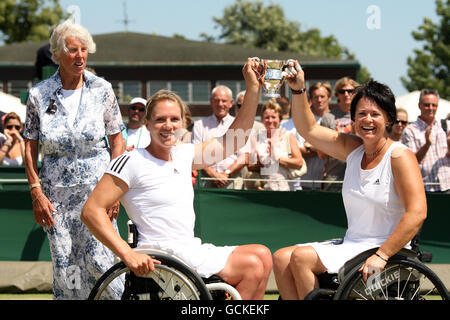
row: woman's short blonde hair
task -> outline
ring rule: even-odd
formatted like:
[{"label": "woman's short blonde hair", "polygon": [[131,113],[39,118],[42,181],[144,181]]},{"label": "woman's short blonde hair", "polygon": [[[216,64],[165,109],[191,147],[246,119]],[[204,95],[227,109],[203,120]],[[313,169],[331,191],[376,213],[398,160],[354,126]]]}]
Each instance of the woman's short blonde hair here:
[{"label": "woman's short blonde hair", "polygon": [[273,100],[269,100],[269,101],[265,103],[262,107],[261,112],[261,118],[263,118],[263,116],[264,112],[268,109],[273,110],[276,114],[277,112],[280,122],[282,121],[283,111],[282,107],[277,102]]},{"label": "woman's short blonde hair", "polygon": [[181,117],[184,123],[185,117],[185,110],[188,108],[185,102],[175,93],[169,90],[163,89],[157,92],[151,97],[148,100],[146,106],[146,115],[145,117],[147,121],[151,120],[152,112],[157,103],[164,100],[170,100],[178,104],[180,108],[181,113]]},{"label": "woman's short blonde hair", "polygon": [[52,54],[52,59],[55,63],[59,64],[58,58],[63,51],[68,52],[65,41],[67,37],[71,36],[76,38],[86,45],[89,53],[96,53],[96,45],[87,29],[80,25],[75,23],[70,19],[69,19],[64,22],[56,26],[53,30],[52,34],[50,38],[50,50]]}]

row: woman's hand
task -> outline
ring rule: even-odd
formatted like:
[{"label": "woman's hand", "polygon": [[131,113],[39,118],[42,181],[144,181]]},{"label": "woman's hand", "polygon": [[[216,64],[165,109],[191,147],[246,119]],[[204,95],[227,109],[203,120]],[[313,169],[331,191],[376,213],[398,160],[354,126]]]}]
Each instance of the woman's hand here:
[{"label": "woman's hand", "polygon": [[43,228],[46,227],[50,228],[54,225],[54,221],[52,215],[52,213],[57,211],[55,209],[49,200],[45,195],[40,188],[34,188],[31,193],[33,207],[33,211],[34,217],[36,222],[42,226]]},{"label": "woman's hand", "polygon": [[247,89],[248,88],[253,86],[259,89],[262,83],[261,83],[260,79],[261,73],[265,69],[263,65],[261,63],[260,59],[256,57],[252,58],[248,58],[247,61],[242,70],[243,75],[246,82]]},{"label": "woman's hand", "polygon": [[107,210],[107,215],[108,215],[111,221],[114,221],[112,220],[117,219],[120,209],[120,203],[121,202],[117,201]]},{"label": "woman's hand", "polygon": [[155,270],[154,264],[162,264],[159,260],[154,259],[148,255],[144,254],[138,253],[132,250],[130,250],[126,257],[123,257],[123,261],[131,270],[135,275],[141,276],[149,273]]},{"label": "woman's hand", "polygon": [[291,88],[291,89],[295,90],[299,90],[303,88],[305,88],[305,84],[304,73],[300,65],[297,60],[288,59],[287,64],[287,68],[283,70],[287,73],[286,77],[286,81]]},{"label": "woman's hand", "polygon": [[367,281],[368,276],[370,276],[381,272],[384,268],[387,262],[375,254],[374,254],[368,258],[364,264],[364,265],[357,271],[362,272],[364,282],[365,281]]}]

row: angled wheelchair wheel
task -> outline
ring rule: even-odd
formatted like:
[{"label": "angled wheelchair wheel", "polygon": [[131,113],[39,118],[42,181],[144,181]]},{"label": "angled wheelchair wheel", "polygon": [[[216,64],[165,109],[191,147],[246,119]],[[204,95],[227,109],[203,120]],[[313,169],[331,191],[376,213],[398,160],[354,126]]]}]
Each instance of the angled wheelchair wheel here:
[{"label": "angled wheelchair wheel", "polygon": [[213,300],[206,286],[199,276],[190,268],[186,265],[170,255],[159,253],[151,253],[150,255],[161,262],[161,264],[155,264],[155,270],[143,276],[135,276],[123,262],[119,262],[107,271],[96,283],[89,296],[88,300],[107,300],[111,299],[132,300]]},{"label": "angled wheelchair wheel", "polygon": [[405,258],[407,259],[390,260],[380,274],[369,277],[365,283],[363,280],[362,273],[358,271],[360,266],[355,267],[345,278],[337,290],[334,299],[339,300],[429,300],[450,300],[449,293],[445,286],[433,271],[423,264],[413,259]]}]

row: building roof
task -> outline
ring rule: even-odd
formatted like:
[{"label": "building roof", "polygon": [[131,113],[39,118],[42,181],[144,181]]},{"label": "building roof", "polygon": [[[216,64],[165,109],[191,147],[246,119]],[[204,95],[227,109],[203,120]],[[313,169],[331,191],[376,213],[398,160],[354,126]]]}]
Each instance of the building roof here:
[{"label": "building roof", "polygon": [[[353,60],[349,61],[322,57],[300,57],[297,53],[287,52],[277,52],[256,48],[248,48],[240,46],[205,42],[146,34],[129,32],[113,33],[92,36],[97,45],[97,53],[89,55],[88,65],[97,66],[116,65],[114,66],[167,65],[241,65],[249,57],[256,56],[267,59],[278,59],[283,60],[291,58],[298,59],[301,64],[312,66],[322,66],[326,65],[335,66],[359,67],[359,63]],[[34,65],[37,49],[49,42],[47,41],[17,43],[0,47],[0,65],[20,65],[25,66]]]}]

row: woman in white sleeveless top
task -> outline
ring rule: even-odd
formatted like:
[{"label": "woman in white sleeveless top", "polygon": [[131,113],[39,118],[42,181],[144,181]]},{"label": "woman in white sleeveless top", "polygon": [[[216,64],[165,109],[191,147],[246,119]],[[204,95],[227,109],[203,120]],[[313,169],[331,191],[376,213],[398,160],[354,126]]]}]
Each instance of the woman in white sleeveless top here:
[{"label": "woman in white sleeveless top", "polygon": [[418,164],[414,154],[398,142],[392,141],[388,136],[387,127],[392,125],[396,118],[395,97],[388,87],[375,81],[371,81],[358,89],[351,103],[351,115],[356,135],[341,133],[318,125],[308,105],[305,90],[304,73],[297,61],[291,63],[291,72],[287,79],[293,93],[292,104],[292,114],[295,125],[301,136],[321,150],[335,158],[347,161],[347,165],[342,192],[348,223],[348,228],[342,243],[330,242],[300,244],[278,250],[274,255],[274,271],[278,287],[283,299],[302,299],[319,284],[316,276],[326,271],[335,274],[346,261],[368,249],[379,247],[375,254],[369,257],[361,268],[364,280],[371,274],[384,268],[388,259],[404,247],[408,247],[411,240],[419,230],[426,217],[427,210],[425,192]]}]

